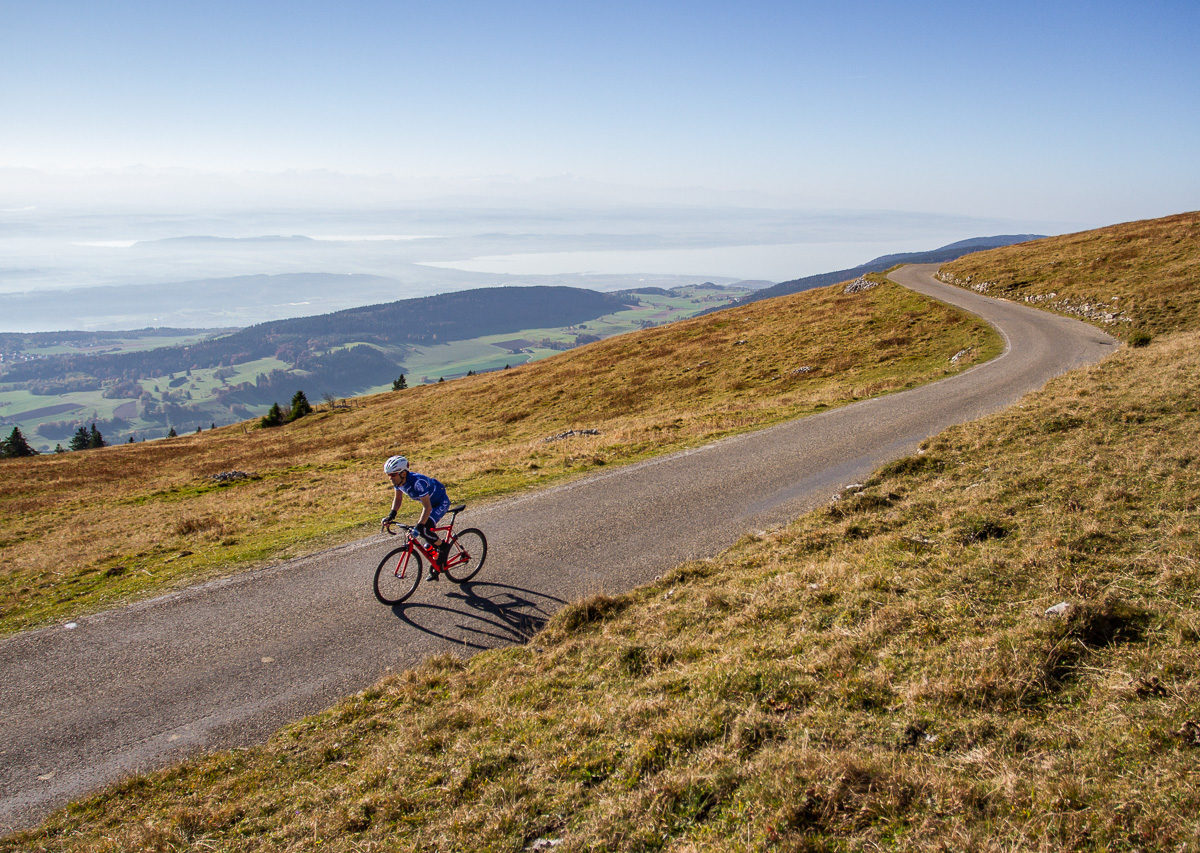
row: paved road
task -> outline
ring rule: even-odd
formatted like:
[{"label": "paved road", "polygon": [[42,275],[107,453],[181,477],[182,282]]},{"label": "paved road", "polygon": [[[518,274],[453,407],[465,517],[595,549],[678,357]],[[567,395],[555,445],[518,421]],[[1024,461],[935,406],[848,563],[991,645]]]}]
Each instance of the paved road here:
[{"label": "paved road", "polygon": [[605,472],[585,480],[466,511],[459,520],[487,531],[491,551],[479,582],[463,587],[425,582],[411,601],[394,609],[378,605],[369,589],[374,566],[393,541],[375,537],[273,567],[126,607],[0,641],[0,827],[10,830],[39,821],[49,810],[132,772],[158,767],[198,751],[258,743],[279,727],[439,651],[465,652],[523,641],[564,603],[592,593],[625,591],[686,559],[715,554],[747,530],[779,525],[828,500],[831,494],[948,426],[1003,408],[1059,373],[1103,358],[1117,343],[1091,326],[936,283],[932,266],[908,266],[893,276],[908,287],[979,314],[1000,329],[1008,344],[1002,357],[932,385],[860,403],[675,455]]}]

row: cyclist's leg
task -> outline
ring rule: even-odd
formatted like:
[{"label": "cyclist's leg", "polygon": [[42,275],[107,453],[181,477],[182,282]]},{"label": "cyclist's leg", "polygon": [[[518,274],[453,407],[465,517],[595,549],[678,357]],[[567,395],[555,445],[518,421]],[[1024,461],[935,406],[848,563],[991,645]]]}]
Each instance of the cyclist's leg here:
[{"label": "cyclist's leg", "polygon": [[448,510],[450,502],[446,499],[439,502],[432,504],[430,514],[424,524],[418,525],[415,529],[430,545],[437,546],[441,540],[434,528]]},{"label": "cyclist's leg", "polygon": [[446,559],[449,544],[448,540],[443,541],[433,529],[450,508],[450,500],[446,497],[433,507],[427,523],[427,528],[432,536],[432,541],[438,552],[439,562],[444,563]]}]

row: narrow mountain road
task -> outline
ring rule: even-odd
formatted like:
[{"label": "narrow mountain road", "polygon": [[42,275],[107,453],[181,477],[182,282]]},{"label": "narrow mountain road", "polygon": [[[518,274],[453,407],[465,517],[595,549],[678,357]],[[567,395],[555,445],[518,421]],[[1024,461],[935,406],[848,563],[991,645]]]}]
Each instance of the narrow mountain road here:
[{"label": "narrow mountain road", "polygon": [[[272,567],[0,641],[0,827],[9,830],[37,823],[49,810],[133,772],[159,767],[198,751],[258,743],[283,724],[319,709],[374,682],[388,671],[405,669],[438,652],[463,653],[523,641],[564,603],[593,593],[626,591],[686,559],[714,555],[748,530],[781,524],[827,501],[833,493],[947,427],[1003,408],[1063,371],[1102,359],[1118,342],[1091,326],[940,284],[931,277],[937,265],[904,267],[892,277],[912,289],[978,314],[999,329],[1008,343],[1003,356],[942,381],[605,473],[556,488],[466,510],[459,522],[485,530],[491,549],[479,581],[466,586],[424,582],[411,601],[393,609],[377,604],[370,587],[375,565],[396,540],[379,536]],[[386,510],[387,488],[380,476],[380,515]]]}]

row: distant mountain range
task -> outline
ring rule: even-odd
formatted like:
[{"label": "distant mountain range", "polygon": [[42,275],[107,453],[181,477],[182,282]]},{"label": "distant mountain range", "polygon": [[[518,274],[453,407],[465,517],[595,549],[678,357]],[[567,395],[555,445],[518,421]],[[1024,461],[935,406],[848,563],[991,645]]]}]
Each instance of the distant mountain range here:
[{"label": "distant mountain range", "polygon": [[739,300],[734,304],[742,304],[829,285],[855,278],[870,272],[881,272],[899,264],[914,263],[944,263],[974,252],[1040,239],[1043,235],[1024,234],[1020,235],[1002,235],[974,238],[953,243],[930,251],[894,254],[879,257],[859,266],[782,282],[756,291]]}]

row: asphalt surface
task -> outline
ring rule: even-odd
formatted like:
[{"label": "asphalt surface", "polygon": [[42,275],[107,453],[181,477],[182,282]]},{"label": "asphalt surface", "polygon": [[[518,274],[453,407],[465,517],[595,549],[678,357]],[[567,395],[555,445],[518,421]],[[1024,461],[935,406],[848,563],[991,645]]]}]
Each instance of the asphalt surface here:
[{"label": "asphalt surface", "polygon": [[[948,427],[1006,407],[1060,373],[1104,358],[1118,343],[1092,326],[937,283],[931,265],[905,267],[892,277],[904,285],[984,317],[1007,341],[1003,356],[939,382],[806,418],[464,512],[458,525],[482,527],[489,539],[488,562],[473,584],[423,583],[409,602],[391,609],[377,603],[370,585],[377,562],[398,540],[380,536],[69,623],[0,639],[0,829],[8,831],[38,823],[50,810],[134,772],[158,768],[200,751],[261,743],[281,725],[328,706],[392,671],[407,668],[438,652],[466,653],[523,641],[563,604],[597,592],[618,593],[648,581],[682,561],[716,554],[747,531],[780,525],[825,502],[842,486],[864,478],[884,462],[914,451],[922,440]],[[385,512],[389,494],[381,474],[380,513]]]}]

